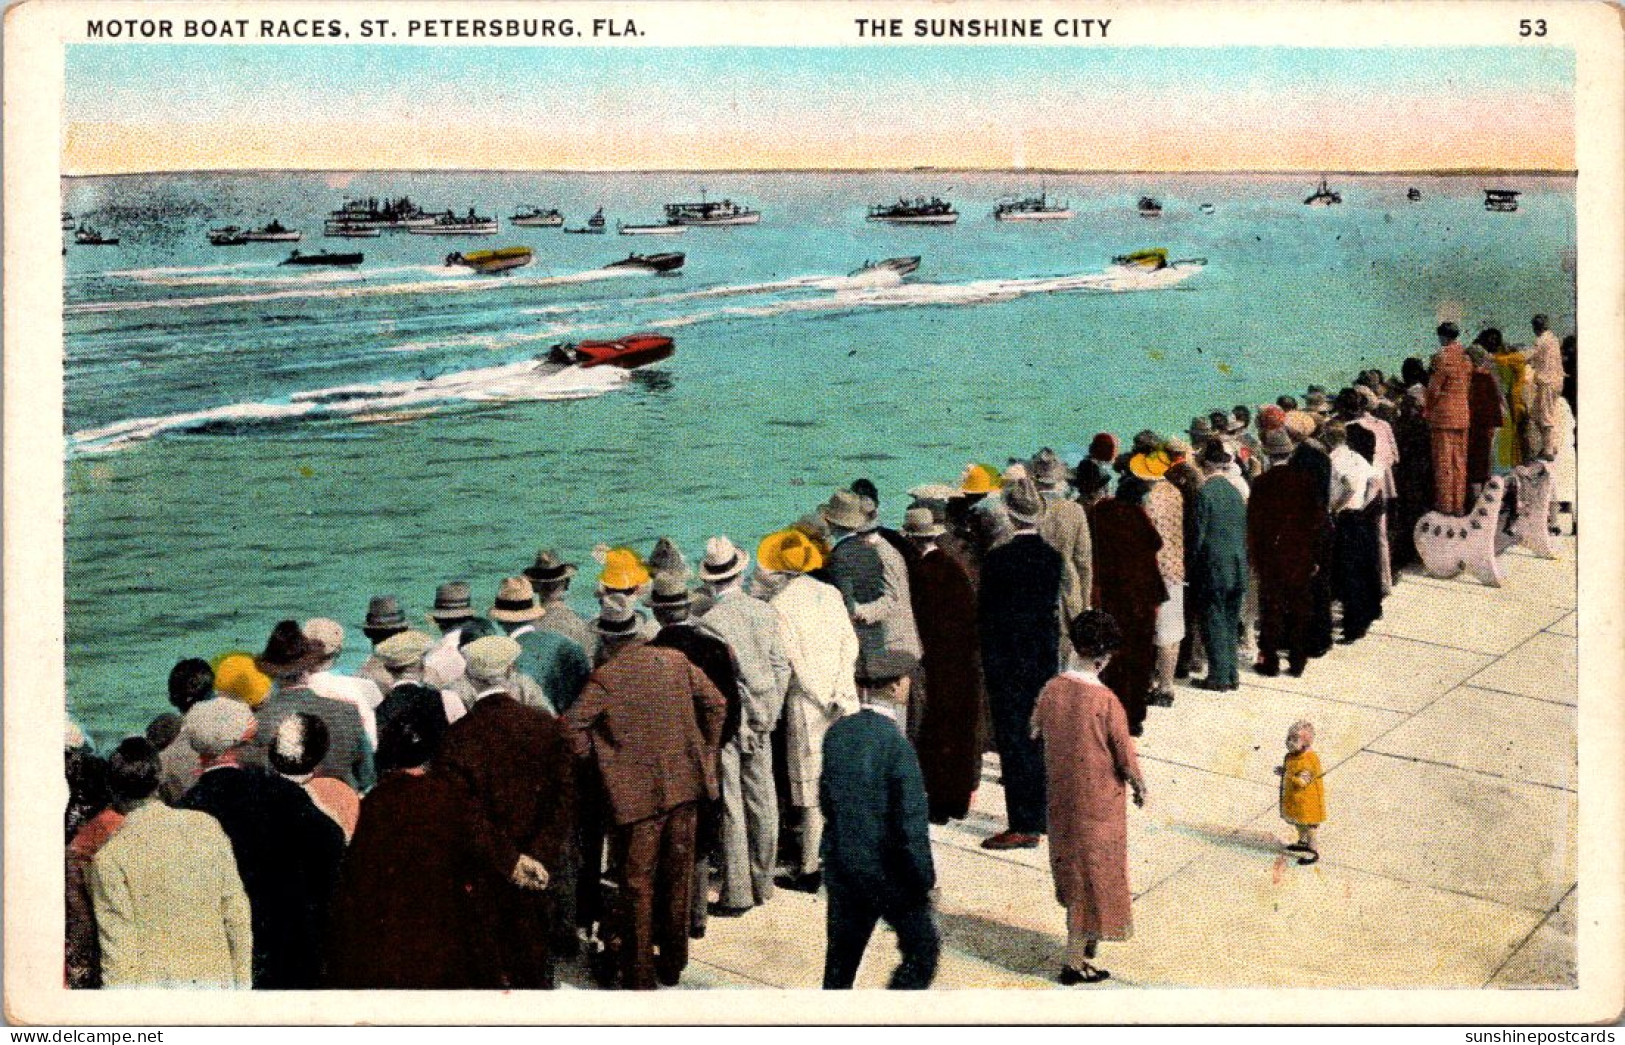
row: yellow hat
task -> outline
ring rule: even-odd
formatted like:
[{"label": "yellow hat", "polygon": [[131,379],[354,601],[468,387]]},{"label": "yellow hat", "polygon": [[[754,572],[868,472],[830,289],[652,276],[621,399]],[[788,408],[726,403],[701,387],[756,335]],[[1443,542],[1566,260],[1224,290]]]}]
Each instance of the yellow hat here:
[{"label": "yellow hat", "polygon": [[251,708],[256,708],[264,702],[272,687],[272,680],[256,666],[253,654],[245,652],[229,652],[215,659],[213,666],[215,674],[214,688],[220,694],[240,701]]},{"label": "yellow hat", "polygon": [[1147,454],[1136,454],[1131,457],[1128,465],[1130,473],[1143,480],[1151,481],[1163,478],[1171,465],[1171,459],[1165,451],[1158,450]]},{"label": "yellow hat", "polygon": [[1002,484],[998,471],[987,465],[972,464],[967,466],[960,479],[960,492],[964,494],[987,494],[999,489]]},{"label": "yellow hat", "polygon": [[818,569],[823,565],[824,557],[817,545],[799,530],[789,529],[766,536],[759,544],[757,558],[762,569],[778,572],[797,572],[804,573]]},{"label": "yellow hat", "polygon": [[598,581],[605,588],[625,590],[637,588],[650,582],[651,574],[641,558],[635,550],[623,547],[609,549],[603,554],[603,568]]}]

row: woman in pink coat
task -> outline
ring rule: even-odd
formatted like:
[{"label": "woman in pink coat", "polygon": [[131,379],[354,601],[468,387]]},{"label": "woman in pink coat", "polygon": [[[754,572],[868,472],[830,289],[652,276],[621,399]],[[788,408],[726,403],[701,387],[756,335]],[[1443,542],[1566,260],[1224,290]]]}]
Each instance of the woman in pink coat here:
[{"label": "woman in pink coat", "polygon": [[1114,618],[1101,610],[1087,610],[1072,621],[1068,634],[1082,665],[1051,680],[1040,694],[1032,720],[1033,736],[1043,738],[1047,774],[1050,858],[1058,902],[1068,909],[1068,952],[1059,979],[1063,985],[1101,982],[1111,974],[1093,964],[1099,940],[1127,940],[1132,933],[1127,857],[1125,785],[1132,789],[1135,806],[1144,805],[1145,787],[1124,710],[1113,692],[1099,681],[1099,674],[1123,641]]}]

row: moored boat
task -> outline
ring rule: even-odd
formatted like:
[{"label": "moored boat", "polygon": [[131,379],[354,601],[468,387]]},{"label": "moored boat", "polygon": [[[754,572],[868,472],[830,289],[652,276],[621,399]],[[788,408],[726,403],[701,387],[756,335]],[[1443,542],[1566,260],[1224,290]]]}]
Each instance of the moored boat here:
[{"label": "moored boat", "polygon": [[1198,208],[1200,213],[1204,215],[1210,215],[1214,214],[1216,209],[1214,204],[1203,202]]},{"label": "moored boat", "polygon": [[80,224],[74,234],[75,243],[81,245],[119,245],[119,237],[105,237],[98,231],[86,224]]},{"label": "moored boat", "polygon": [[448,253],[445,262],[447,266],[464,266],[483,274],[499,273],[531,264],[534,256],[531,248],[523,246],[514,246],[491,250]]},{"label": "moored boat", "polygon": [[730,199],[715,201],[708,200],[702,188],[700,202],[679,202],[665,205],[664,210],[668,224],[691,226],[731,226],[755,224],[761,220],[760,212]]},{"label": "moored boat", "polygon": [[243,232],[243,237],[249,242],[298,242],[302,237],[302,233],[297,230],[289,229],[274,219],[266,225],[258,229],[247,230]]},{"label": "moored boat", "polygon": [[1163,209],[1159,201],[1150,196],[1142,196],[1137,202],[1137,212],[1141,217],[1150,218],[1160,217]]},{"label": "moored boat", "polygon": [[1414,187],[1410,187],[1407,192],[1407,199],[1412,202],[1420,201],[1422,197],[1420,190]]},{"label": "moored boat", "polygon": [[416,204],[407,195],[393,199],[380,200],[376,198],[349,199],[339,208],[331,212],[324,223],[324,232],[328,235],[341,235],[345,230],[362,229],[394,230],[434,224],[435,217]]},{"label": "moored boat", "polygon": [[1327,179],[1323,176],[1315,192],[1304,200],[1304,204],[1310,206],[1319,206],[1323,207],[1341,204],[1342,200],[1340,193],[1330,190]]},{"label": "moored boat", "polygon": [[854,277],[874,273],[894,273],[899,277],[907,276],[917,270],[921,260],[921,256],[912,256],[888,258],[877,262],[866,261],[862,267],[849,274]]},{"label": "moored boat", "polygon": [[469,212],[462,216],[456,215],[449,211],[434,217],[433,222],[426,225],[414,225],[406,229],[410,235],[431,235],[480,236],[497,234],[498,222],[494,217],[478,216],[471,207]]},{"label": "moored boat", "polygon": [[546,209],[532,206],[524,209],[513,215],[508,219],[511,225],[522,227],[561,227],[564,223],[564,218],[561,211],[552,208]]},{"label": "moored boat", "polygon": [[240,246],[246,244],[248,240],[243,230],[235,226],[226,226],[209,230],[207,236],[210,244],[216,246]]},{"label": "moored boat", "polygon": [[280,265],[311,266],[356,266],[361,264],[364,259],[363,253],[341,253],[324,251],[313,254],[305,254],[295,248]]},{"label": "moored boat", "polygon": [[1519,190],[1497,189],[1486,189],[1484,206],[1487,211],[1506,213],[1516,212],[1518,208],[1518,198],[1521,194]]},{"label": "moored boat", "polygon": [[65,231],[75,229],[75,218],[70,212],[63,210],[60,215],[60,228]]},{"label": "moored boat", "polygon": [[921,224],[944,225],[956,223],[959,215],[950,202],[932,195],[929,199],[919,196],[911,200],[900,197],[896,203],[873,204],[868,209],[866,220],[894,224]]},{"label": "moored boat", "polygon": [[603,215],[603,210],[600,206],[588,220],[584,226],[562,228],[563,232],[574,234],[604,234],[606,230],[606,220]]},{"label": "moored boat", "polygon": [[650,224],[629,224],[617,222],[617,230],[620,235],[676,235],[686,233],[688,226],[674,223]]},{"label": "moored boat", "polygon": [[682,267],[685,260],[685,254],[678,252],[643,255],[633,253],[624,259],[609,263],[605,268],[635,268],[660,273],[674,271]]},{"label": "moored boat", "polygon": [[609,340],[587,340],[577,343],[563,343],[554,345],[542,359],[537,369],[577,365],[583,368],[608,365],[628,369],[632,369],[670,357],[675,351],[674,340],[668,336],[651,333],[637,333],[622,338]]},{"label": "moored boat", "polygon": [[380,238],[383,230],[373,227],[346,227],[344,228],[324,230],[324,235],[329,237],[344,238]]},{"label": "moored boat", "polygon": [[1044,191],[1037,195],[997,202],[993,215],[996,221],[1007,222],[1069,220],[1075,216],[1066,202],[1050,199]]}]

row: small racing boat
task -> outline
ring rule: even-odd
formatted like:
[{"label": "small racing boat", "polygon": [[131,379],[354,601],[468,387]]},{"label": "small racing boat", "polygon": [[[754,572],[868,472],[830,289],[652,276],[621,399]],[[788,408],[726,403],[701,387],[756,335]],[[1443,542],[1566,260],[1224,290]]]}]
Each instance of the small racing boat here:
[{"label": "small racing boat", "polygon": [[1139,273],[1150,273],[1183,266],[1204,267],[1208,261],[1204,258],[1193,258],[1170,261],[1166,248],[1147,248],[1112,257],[1111,263],[1113,267]]},{"label": "small racing boat", "polygon": [[482,274],[500,273],[531,264],[534,256],[532,249],[524,246],[514,246],[491,250],[456,252],[447,255],[445,261],[446,266],[464,266]]},{"label": "small racing boat", "polygon": [[894,273],[899,277],[907,276],[917,270],[921,260],[921,256],[912,256],[888,258],[877,262],[866,261],[862,267],[850,273],[852,277],[862,276],[867,274],[887,272]]},{"label": "small racing boat", "polygon": [[675,347],[673,339],[667,336],[650,333],[638,333],[614,340],[588,340],[577,343],[562,343],[554,345],[540,360],[537,369],[560,369],[572,365],[584,368],[607,365],[627,369],[632,369],[667,358],[674,354]]},{"label": "small racing boat", "polygon": [[624,259],[610,263],[604,268],[627,268],[640,269],[658,273],[672,272],[682,267],[685,260],[685,254],[678,252],[643,255],[633,253]]},{"label": "small racing boat", "polygon": [[249,241],[241,228],[234,226],[227,226],[209,230],[207,234],[209,243],[214,246],[239,246],[244,245]]},{"label": "small racing boat", "polygon": [[295,248],[280,265],[313,266],[356,266],[361,264],[365,257],[362,253],[348,253],[320,252],[313,254],[304,254]]},{"label": "small racing boat", "polygon": [[74,234],[75,243],[81,245],[119,245],[119,237],[106,237],[93,228],[85,224],[81,224],[76,230]]},{"label": "small racing boat", "polygon": [[340,238],[380,238],[382,234],[382,229],[375,227],[349,226],[336,226],[324,231],[324,236]]},{"label": "small racing boat", "polygon": [[1141,217],[1150,218],[1160,217],[1163,209],[1159,201],[1149,196],[1142,196],[1137,202],[1137,212]]},{"label": "small racing boat", "polygon": [[617,230],[620,235],[677,235],[687,233],[688,225],[673,223],[645,224],[629,224],[617,222]]}]

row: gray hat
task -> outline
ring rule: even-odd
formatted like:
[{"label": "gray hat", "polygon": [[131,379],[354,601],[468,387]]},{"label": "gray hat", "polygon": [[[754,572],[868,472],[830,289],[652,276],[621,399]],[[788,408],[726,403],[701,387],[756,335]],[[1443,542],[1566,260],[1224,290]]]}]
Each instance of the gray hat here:
[{"label": "gray hat", "polygon": [[1205,416],[1199,416],[1192,419],[1188,433],[1194,446],[1202,446],[1213,434],[1213,427],[1210,418]]},{"label": "gray hat", "polygon": [[564,562],[554,549],[542,549],[537,553],[534,563],[521,572],[534,582],[544,584],[556,584],[566,582],[577,572],[577,565]]},{"label": "gray hat", "polygon": [[236,699],[215,697],[200,702],[188,710],[184,719],[183,732],[194,750],[202,757],[215,758],[243,742],[256,724],[255,714],[247,705]]},{"label": "gray hat", "polygon": [[940,536],[946,532],[945,527],[936,521],[931,509],[924,507],[907,509],[903,526],[900,532],[905,536],[911,537],[928,538]]},{"label": "gray hat", "polygon": [[647,560],[646,564],[652,575],[658,576],[664,573],[676,574],[684,580],[692,575],[685,557],[677,545],[671,538],[663,536],[658,539]]},{"label": "gray hat", "polygon": [[437,588],[433,609],[427,614],[430,619],[438,622],[467,619],[474,616],[471,600],[471,588],[468,582],[460,581],[443,583]]},{"label": "gray hat", "polygon": [[364,625],[365,629],[384,629],[406,627],[406,618],[396,597],[389,594],[371,597]]},{"label": "gray hat", "polygon": [[1070,480],[1070,471],[1052,449],[1045,447],[1036,453],[1029,464],[1028,473],[1040,487],[1053,488],[1066,485]]},{"label": "gray hat", "polygon": [[848,490],[837,490],[824,505],[820,506],[819,513],[828,524],[852,531],[859,531],[870,522],[870,515],[863,507],[861,499],[858,495]]},{"label": "gray hat", "polygon": [[1045,504],[1035,485],[1031,479],[1024,477],[1003,487],[1001,495],[1007,512],[1012,520],[1019,524],[1034,524],[1044,514]]},{"label": "gray hat", "polygon": [[522,652],[521,644],[506,636],[493,636],[480,638],[463,647],[461,651],[467,665],[466,669],[469,676],[481,679],[498,679],[507,673],[517,661]]},{"label": "gray hat", "polygon": [[1290,456],[1295,447],[1291,437],[1284,428],[1278,427],[1266,431],[1261,438],[1261,444],[1266,454],[1272,457],[1279,457]]}]

